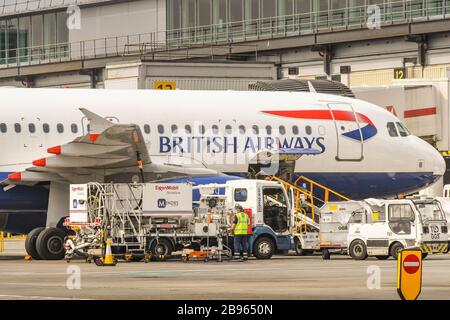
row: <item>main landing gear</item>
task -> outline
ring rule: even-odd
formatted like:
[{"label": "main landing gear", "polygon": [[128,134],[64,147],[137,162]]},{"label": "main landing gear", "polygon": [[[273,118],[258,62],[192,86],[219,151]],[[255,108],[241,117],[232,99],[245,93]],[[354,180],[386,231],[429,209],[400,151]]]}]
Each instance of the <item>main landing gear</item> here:
[{"label": "main landing gear", "polygon": [[37,260],[60,260],[64,258],[65,253],[64,244],[64,240],[66,236],[66,232],[61,229],[57,228],[44,228],[43,227],[34,229],[29,233],[25,242],[25,247],[28,255],[32,257],[32,259]]}]

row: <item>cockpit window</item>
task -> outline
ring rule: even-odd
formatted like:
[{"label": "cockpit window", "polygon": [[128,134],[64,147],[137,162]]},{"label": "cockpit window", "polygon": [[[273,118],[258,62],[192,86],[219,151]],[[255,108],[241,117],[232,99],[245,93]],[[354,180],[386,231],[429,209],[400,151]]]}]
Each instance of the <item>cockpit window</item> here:
[{"label": "cockpit window", "polygon": [[409,132],[408,130],[402,123],[398,122],[397,123],[396,122],[397,126],[397,127],[400,134],[400,136],[405,137],[411,134]]},{"label": "cockpit window", "polygon": [[387,128],[390,136],[393,137],[398,137],[398,133],[395,125],[393,122],[388,122],[387,124]]}]

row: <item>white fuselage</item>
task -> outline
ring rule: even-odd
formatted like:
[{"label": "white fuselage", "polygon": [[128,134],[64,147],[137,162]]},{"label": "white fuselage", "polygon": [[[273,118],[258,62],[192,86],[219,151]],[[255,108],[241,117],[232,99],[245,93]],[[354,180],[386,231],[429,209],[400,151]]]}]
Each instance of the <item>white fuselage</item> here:
[{"label": "white fuselage", "polygon": [[[387,124],[400,122],[394,115],[375,105],[359,100],[332,95],[309,93],[279,92],[195,91],[177,91],[49,89],[1,89],[0,93],[3,97],[3,110],[0,122],[0,141],[3,151],[0,155],[0,172],[7,173],[23,170],[30,166],[33,160],[48,156],[47,148],[67,143],[79,136],[87,133],[88,121],[78,109],[82,107],[116,122],[138,124],[142,130],[152,161],[171,162],[183,164],[194,162],[225,173],[241,173],[247,171],[248,160],[262,149],[317,149],[319,154],[302,156],[296,163],[295,172],[307,175],[333,176],[331,182],[342,176],[354,185],[349,187],[370,190],[382,175],[398,179],[391,184],[398,184],[402,176],[409,176],[404,182],[403,190],[409,191],[425,187],[444,173],[445,165],[442,158],[435,149],[414,135],[400,136],[397,126],[397,136],[390,136]],[[415,181],[413,175],[429,178],[413,185],[407,185],[409,181]],[[386,194],[396,194],[398,190],[386,190]],[[353,133],[357,136],[350,137],[344,134]]]}]

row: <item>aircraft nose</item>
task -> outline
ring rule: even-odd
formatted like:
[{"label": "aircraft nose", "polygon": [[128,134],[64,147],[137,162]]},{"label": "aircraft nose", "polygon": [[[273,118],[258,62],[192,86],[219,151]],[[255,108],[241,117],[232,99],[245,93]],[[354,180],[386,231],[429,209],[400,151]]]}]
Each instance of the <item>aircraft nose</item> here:
[{"label": "aircraft nose", "polygon": [[422,140],[423,151],[423,155],[427,155],[425,158],[425,165],[426,171],[431,171],[435,179],[439,178],[445,174],[446,168],[446,163],[443,157],[438,150],[437,150],[432,146],[428,143]]},{"label": "aircraft nose", "polygon": [[436,150],[434,150],[433,159],[433,173],[434,175],[439,177],[443,176],[446,170],[446,164],[445,160],[441,154]]}]

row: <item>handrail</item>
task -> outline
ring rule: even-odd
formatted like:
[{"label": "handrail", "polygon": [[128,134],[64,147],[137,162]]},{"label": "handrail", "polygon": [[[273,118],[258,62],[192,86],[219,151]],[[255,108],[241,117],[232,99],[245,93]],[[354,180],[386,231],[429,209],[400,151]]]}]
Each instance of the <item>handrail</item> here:
[{"label": "handrail", "polygon": [[[130,54],[167,54],[169,58],[173,57],[171,50],[192,48],[222,45],[236,46],[247,41],[277,38],[292,36],[300,36],[305,33],[316,33],[322,30],[332,30],[336,28],[360,27],[365,28],[370,13],[365,6],[355,6],[342,8],[255,19],[238,21],[176,29],[130,35],[124,35],[66,43],[58,43],[39,46],[8,48],[0,51],[0,68],[15,66],[41,64],[77,60],[83,60],[102,57],[120,56]],[[381,23],[389,25],[393,23],[409,23],[415,19],[423,20],[431,18],[450,19],[450,0],[439,1],[433,0],[420,0],[414,3],[404,0],[378,4],[380,9]]]},{"label": "handrail", "polygon": [[350,199],[347,197],[327,187],[308,178],[304,176],[300,176],[295,180],[294,185],[298,186],[300,181],[303,180],[304,180],[312,185],[316,186],[324,190],[325,192],[324,202],[328,202],[329,200],[329,193],[331,193],[339,198],[340,198],[345,201],[349,201]]},{"label": "handrail", "polygon": [[[300,233],[306,232],[307,223],[306,218],[306,210],[300,207],[300,194],[305,195],[305,200],[303,204],[306,204],[311,210],[311,218],[314,223],[315,221],[315,213],[316,209],[315,200],[325,203],[329,202],[329,197],[330,193],[344,201],[349,201],[349,198],[329,188],[306,177],[302,176],[298,177],[293,184],[276,176],[271,176],[266,179],[271,181],[275,180],[283,184],[287,191],[292,188],[294,192],[294,199],[295,203],[293,204],[296,214],[294,222],[295,233],[298,229]],[[324,199],[321,199],[313,194],[316,189],[324,191]],[[309,190],[297,184],[301,181],[306,181],[309,185]]]}]

